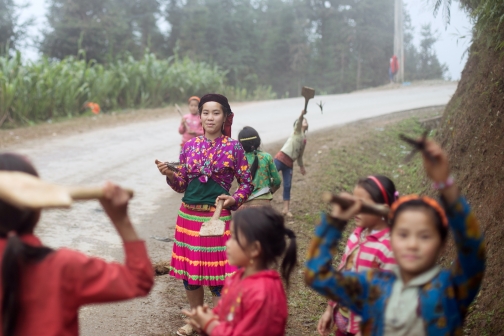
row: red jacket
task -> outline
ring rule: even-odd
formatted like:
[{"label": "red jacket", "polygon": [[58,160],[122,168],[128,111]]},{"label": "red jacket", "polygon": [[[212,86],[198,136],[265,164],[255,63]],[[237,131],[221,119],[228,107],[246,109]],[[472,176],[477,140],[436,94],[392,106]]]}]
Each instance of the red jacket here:
[{"label": "red jacket", "polygon": [[244,279],[241,278],[245,269],[239,269],[234,275],[226,279],[222,293],[222,297],[214,311],[218,316],[220,324],[213,328],[211,336],[223,336],[238,335],[242,336],[253,335],[265,335],[272,336],[285,335],[286,322],[288,314],[287,309],[287,301],[282,282],[278,272],[273,270],[266,270],[257,273]]},{"label": "red jacket", "polygon": [[[147,295],[153,284],[153,270],[143,241],[125,242],[124,247],[126,260],[124,265],[117,263],[108,263],[101,259],[87,256],[79,252],[63,248],[53,252],[40,262],[29,266],[21,277],[21,309],[16,331],[17,335],[57,336],[79,335],[78,318],[78,311],[81,306],[86,304],[124,300]],[[38,246],[42,245],[39,239],[33,235],[23,235],[22,240],[29,245]],[[6,239],[0,239],[0,262],[6,245]],[[2,294],[0,289],[0,300]]]}]

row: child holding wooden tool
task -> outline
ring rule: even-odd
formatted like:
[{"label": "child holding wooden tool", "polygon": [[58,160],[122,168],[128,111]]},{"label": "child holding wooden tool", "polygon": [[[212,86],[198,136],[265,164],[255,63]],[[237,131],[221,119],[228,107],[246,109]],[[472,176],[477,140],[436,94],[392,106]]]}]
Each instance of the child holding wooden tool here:
[{"label": "child holding wooden tool", "polygon": [[200,101],[200,98],[196,96],[191,96],[188,101],[190,113],[183,116],[178,130],[182,137],[182,141],[181,146],[183,147],[186,142],[191,139],[195,137],[203,135],[203,130],[200,117],[198,111],[198,105]]},{"label": "child holding wooden tool", "polygon": [[[153,284],[153,271],[144,242],[139,239],[127,214],[127,208],[130,195],[118,186],[109,183],[104,186],[104,196],[99,200],[123,241],[126,261],[124,265],[117,263],[109,263],[99,258],[89,257],[79,252],[64,248],[56,250],[46,247],[34,233],[41,211],[37,210],[19,209],[0,199],[0,242],[1,266],[1,305],[2,309],[1,322],[2,336],[23,335],[79,335],[78,314],[80,307],[87,304],[118,301],[147,295]],[[24,157],[13,154],[0,154],[0,171],[16,171],[38,176],[34,168]]]},{"label": "child holding wooden tool", "polygon": [[[441,204],[426,196],[411,195],[399,198],[392,206],[389,214],[391,230],[391,244],[398,266],[391,272],[372,270],[365,272],[340,272],[332,268],[332,255],[336,250],[343,230],[348,220],[358,214],[365,205],[360,199],[347,195],[345,199],[353,205],[343,208],[335,203],[330,215],[322,216],[321,224],[317,227],[308,254],[305,272],[306,283],[324,296],[340,303],[362,317],[361,330],[362,335],[463,335],[463,322],[469,307],[479,291],[485,269],[486,250],[479,224],[464,197],[460,196],[450,172],[447,156],[438,144],[426,139],[423,144],[423,161],[426,172],[441,195]],[[449,228],[453,231],[457,253],[457,258],[449,269],[441,269],[436,262],[445,244]]]},{"label": "child holding wooden tool", "polygon": [[[288,314],[287,309],[287,301],[282,280],[275,267],[277,260],[283,256],[280,268],[282,277],[288,285],[290,276],[296,264],[297,258],[296,238],[293,231],[285,227],[283,216],[271,207],[254,207],[241,210],[234,215],[231,227],[231,236],[226,245],[226,249],[230,264],[239,267],[238,271],[231,277],[226,280],[219,304],[212,311],[206,306],[200,306],[184,312],[190,319],[190,323],[206,335],[257,335],[284,336]],[[286,237],[291,241],[287,245]]]},{"label": "child holding wooden tool", "polygon": [[275,156],[275,165],[278,171],[282,172],[283,180],[283,199],[284,203],[282,213],[288,217],[292,217],[292,213],[290,211],[290,194],[293,172],[294,162],[297,160],[302,175],[306,175],[306,172],[303,161],[303,156],[306,143],[306,132],[308,129],[308,122],[304,116],[307,110],[303,110],[299,118],[295,121],[293,132],[281,149]]},{"label": "child holding wooden tool", "polygon": [[[233,115],[226,97],[219,94],[208,94],[203,96],[199,104],[199,110],[205,134],[189,140],[184,146],[179,158],[180,164],[178,171],[174,172],[165,163],[155,160],[159,170],[165,176],[169,186],[177,192],[184,193],[176,225],[175,239],[169,274],[183,281],[191,309],[203,304],[204,294],[202,286],[209,286],[214,298],[214,305],[218,302],[225,279],[233,274],[236,269],[228,264],[225,248],[226,242],[230,236],[229,225],[231,218],[231,210],[236,210],[247,200],[253,189],[252,180],[247,160],[243,148],[239,142],[230,138]],[[223,210],[219,217],[225,224],[224,236],[206,237],[199,235],[203,222],[207,222],[216,212],[218,202],[223,202]],[[192,335],[193,329],[188,323],[177,331],[177,335]],[[228,194],[232,183],[236,177],[239,187],[233,195]]]},{"label": "child holding wooden tool", "polygon": [[241,209],[252,206],[260,206],[269,205],[273,197],[273,193],[279,188],[281,181],[279,174],[270,154],[259,150],[261,143],[261,139],[257,131],[253,127],[245,126],[240,132],[238,136],[239,140],[245,151],[247,160],[249,164],[253,180],[254,189],[251,195],[246,202],[242,205]]},{"label": "child holding wooden tool", "polygon": [[[360,213],[354,218],[356,227],[349,237],[338,268],[339,271],[351,271],[360,272],[372,269],[391,270],[396,263],[390,245],[390,230],[388,226],[388,219],[382,216],[364,214]],[[380,175],[372,175],[359,180],[353,191],[353,196],[372,204],[381,204],[389,208],[398,196],[394,183],[387,177]],[[333,323],[337,326],[336,336],[351,336],[359,333],[359,324],[361,320],[359,316],[333,301],[329,301],[327,308],[319,321],[317,330],[321,336],[329,336]]]}]

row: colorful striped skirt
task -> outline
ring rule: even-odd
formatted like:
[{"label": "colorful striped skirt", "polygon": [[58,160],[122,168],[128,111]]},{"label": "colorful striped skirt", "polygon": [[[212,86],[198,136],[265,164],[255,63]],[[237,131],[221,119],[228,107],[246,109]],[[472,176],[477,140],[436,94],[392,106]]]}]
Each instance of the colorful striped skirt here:
[{"label": "colorful striped skirt", "polygon": [[185,280],[191,285],[219,286],[224,284],[225,278],[232,275],[237,268],[229,265],[227,259],[225,245],[230,236],[230,229],[231,213],[227,210],[223,210],[220,219],[226,223],[225,234],[221,237],[200,237],[199,233],[202,223],[208,221],[213,216],[213,211],[196,211],[188,209],[182,203],[177,219],[175,236],[169,274],[179,279]]}]

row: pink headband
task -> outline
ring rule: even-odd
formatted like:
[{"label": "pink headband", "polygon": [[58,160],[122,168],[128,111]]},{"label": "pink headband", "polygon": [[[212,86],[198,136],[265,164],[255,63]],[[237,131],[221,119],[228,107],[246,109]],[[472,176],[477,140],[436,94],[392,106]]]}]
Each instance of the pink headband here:
[{"label": "pink headband", "polygon": [[379,188],[381,192],[386,204],[390,204],[389,201],[388,196],[383,186],[377,178],[373,176],[368,176],[368,179],[372,180]]}]

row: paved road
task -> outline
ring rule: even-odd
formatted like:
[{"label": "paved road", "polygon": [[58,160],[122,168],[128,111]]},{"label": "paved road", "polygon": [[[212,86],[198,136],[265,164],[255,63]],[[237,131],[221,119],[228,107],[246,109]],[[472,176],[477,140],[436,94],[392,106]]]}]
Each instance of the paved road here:
[{"label": "paved road", "polygon": [[[153,162],[157,158],[163,160],[175,160],[178,155],[180,137],[176,131],[180,117],[173,117],[132,124],[49,140],[28,142],[9,149],[26,154],[34,161],[42,176],[47,180],[69,185],[76,184],[100,184],[105,180],[112,180],[136,190],[136,196],[132,202],[130,212],[140,234],[149,241],[150,254],[155,259],[169,255],[167,244],[148,238],[152,236],[170,236],[175,218],[157,218],[156,214],[160,207],[172,205],[179,202],[180,196],[166,187]],[[315,103],[321,100],[325,103],[323,115],[312,101],[307,116],[310,126],[310,132],[345,123],[395,112],[424,107],[446,104],[456,89],[455,83],[432,86],[414,86],[397,89],[359,92],[349,94],[315,97]],[[121,243],[97,202],[78,203],[71,210],[54,210],[45,212],[37,232],[46,244],[55,247],[66,246],[111,260],[121,258]],[[291,123],[295,120],[303,106],[303,98],[248,103],[235,109],[234,136],[245,125],[256,127],[265,143],[277,141],[287,137],[291,131]]]}]

